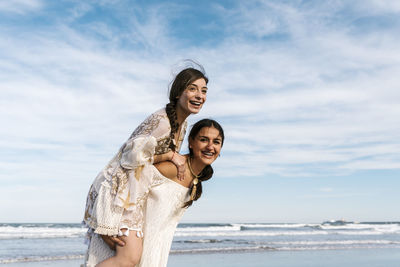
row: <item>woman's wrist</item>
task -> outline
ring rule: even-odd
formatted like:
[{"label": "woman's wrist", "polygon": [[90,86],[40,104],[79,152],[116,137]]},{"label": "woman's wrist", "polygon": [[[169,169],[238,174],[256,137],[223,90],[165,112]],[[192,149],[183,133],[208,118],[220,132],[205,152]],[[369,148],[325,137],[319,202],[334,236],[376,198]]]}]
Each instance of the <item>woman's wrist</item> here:
[{"label": "woman's wrist", "polygon": [[176,153],[176,151],[170,151],[171,154],[170,161],[173,161],[174,157]]}]

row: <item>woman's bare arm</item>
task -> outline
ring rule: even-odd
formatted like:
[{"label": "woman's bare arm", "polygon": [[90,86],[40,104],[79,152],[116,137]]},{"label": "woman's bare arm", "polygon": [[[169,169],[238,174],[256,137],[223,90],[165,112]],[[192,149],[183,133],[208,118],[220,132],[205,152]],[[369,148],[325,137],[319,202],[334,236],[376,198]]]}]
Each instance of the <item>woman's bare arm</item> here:
[{"label": "woman's bare arm", "polygon": [[178,173],[177,168],[172,162],[168,161],[165,161],[154,164],[154,165],[159,171],[161,174],[170,179],[176,179]]},{"label": "woman's bare arm", "polygon": [[154,164],[165,161],[170,161],[172,158],[174,153],[173,151],[169,151],[169,152],[163,154],[155,155],[154,154],[153,160]]},{"label": "woman's bare arm", "polygon": [[[161,174],[169,179],[173,180],[173,181],[182,185],[182,186],[189,187],[192,180],[193,179],[186,179],[182,180],[178,179],[177,174],[178,176],[178,171],[176,167],[173,163],[166,161],[168,162],[161,162],[157,164],[154,165],[159,171]],[[186,174],[188,178],[191,175],[187,173]],[[184,156],[183,157],[186,159]]]},{"label": "woman's bare arm", "polygon": [[185,177],[184,178],[185,168],[185,162],[186,158],[178,153],[176,152],[170,151],[168,152],[163,154],[157,155],[155,155],[153,159],[153,163],[155,164],[163,162],[171,162],[176,166],[177,170],[177,176],[179,180],[183,181]]}]

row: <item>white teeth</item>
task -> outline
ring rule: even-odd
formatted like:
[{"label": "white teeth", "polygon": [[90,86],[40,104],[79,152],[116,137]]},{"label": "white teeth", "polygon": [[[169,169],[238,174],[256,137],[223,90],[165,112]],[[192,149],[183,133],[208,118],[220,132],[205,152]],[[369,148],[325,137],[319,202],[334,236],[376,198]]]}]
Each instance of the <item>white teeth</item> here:
[{"label": "white teeth", "polygon": [[209,152],[204,152],[202,153],[208,156],[213,156],[213,153]]},{"label": "white teeth", "polygon": [[197,106],[201,105],[201,103],[199,102],[194,101],[190,101],[190,103]]}]

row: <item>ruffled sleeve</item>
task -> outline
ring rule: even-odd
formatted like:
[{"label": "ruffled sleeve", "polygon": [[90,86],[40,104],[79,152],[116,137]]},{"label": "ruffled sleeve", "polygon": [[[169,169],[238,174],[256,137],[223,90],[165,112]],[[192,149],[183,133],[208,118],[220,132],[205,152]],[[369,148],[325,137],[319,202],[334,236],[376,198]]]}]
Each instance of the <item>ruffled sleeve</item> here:
[{"label": "ruffled sleeve", "polygon": [[152,164],[155,151],[155,148],[157,144],[156,138],[151,136],[147,137],[139,137],[128,141],[125,146],[121,154],[121,158],[120,163],[122,167],[128,170],[134,169],[145,164]]},{"label": "ruffled sleeve", "polygon": [[114,204],[127,210],[133,210],[139,199],[147,190],[151,184],[152,179],[152,175],[145,167],[152,164],[156,143],[156,138],[149,136],[151,137],[140,137],[135,139],[127,145],[121,154],[121,157],[119,161],[119,165],[114,170],[113,174],[107,177],[110,182],[111,182],[114,189],[112,193],[115,195]]},{"label": "ruffled sleeve", "polygon": [[146,119],[133,133],[120,149],[118,153],[108,164],[97,177],[90,190],[87,201],[84,223],[96,233],[108,235],[114,235],[118,234],[119,227],[124,213],[136,214],[131,228],[141,229],[143,222],[143,207],[150,189],[154,184],[152,172],[149,166],[152,165],[155,153],[159,144],[159,140],[169,136],[170,128],[168,118],[164,116],[165,112],[156,112]]},{"label": "ruffled sleeve", "polygon": [[112,183],[113,193],[116,196],[113,203],[117,206],[122,207],[128,210],[132,210],[138,197],[146,190],[151,182],[151,174],[143,170],[145,166],[153,164],[154,156],[158,146],[158,139],[165,137],[169,137],[170,128],[168,119],[163,112],[156,112],[149,117],[136,129],[128,140],[122,147],[118,156],[118,163],[111,167],[111,175],[106,177]]}]

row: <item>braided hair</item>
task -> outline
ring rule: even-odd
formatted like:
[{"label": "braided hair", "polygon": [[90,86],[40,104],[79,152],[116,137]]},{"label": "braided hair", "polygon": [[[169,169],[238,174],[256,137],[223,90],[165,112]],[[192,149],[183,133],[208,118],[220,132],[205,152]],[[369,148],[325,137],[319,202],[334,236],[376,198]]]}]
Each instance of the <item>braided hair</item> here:
[{"label": "braided hair", "polygon": [[177,118],[176,110],[177,104],[179,98],[182,94],[185,89],[193,82],[201,78],[205,80],[206,84],[208,83],[208,79],[203,72],[194,68],[186,68],[177,74],[170,88],[169,98],[169,102],[166,106],[166,111],[170,124],[171,128],[170,137],[171,143],[170,141],[169,148],[175,152],[176,146],[173,140],[175,140],[175,135],[178,131],[179,125]]},{"label": "braided hair", "polygon": [[[219,123],[214,120],[210,119],[202,119],[193,125],[189,134],[189,139],[193,141],[202,128],[207,127],[212,127],[218,130],[221,137],[221,146],[223,145],[224,139],[224,133],[223,129]],[[191,206],[193,202],[197,200],[201,197],[202,193],[202,182],[209,180],[212,176],[214,171],[211,165],[207,165],[201,172],[200,177],[198,177],[198,183],[196,186],[196,191],[194,197],[190,201],[185,202],[184,206],[185,208]],[[193,157],[193,152],[189,144],[189,158]],[[194,185],[191,185],[189,194],[192,195]]]}]

